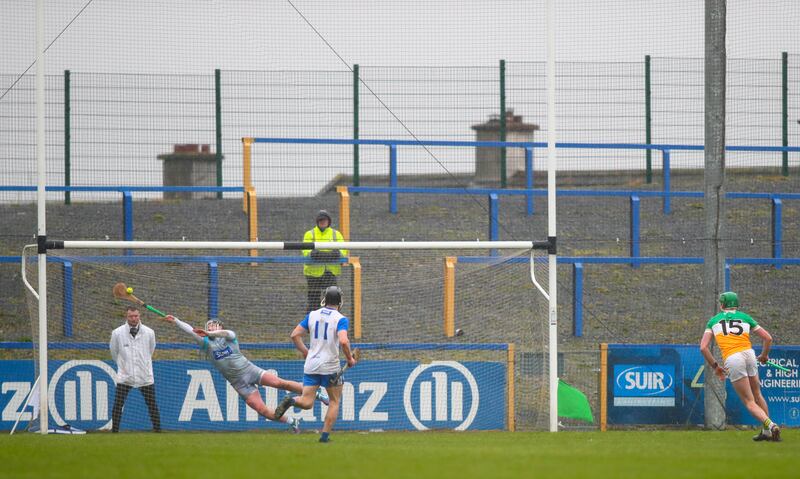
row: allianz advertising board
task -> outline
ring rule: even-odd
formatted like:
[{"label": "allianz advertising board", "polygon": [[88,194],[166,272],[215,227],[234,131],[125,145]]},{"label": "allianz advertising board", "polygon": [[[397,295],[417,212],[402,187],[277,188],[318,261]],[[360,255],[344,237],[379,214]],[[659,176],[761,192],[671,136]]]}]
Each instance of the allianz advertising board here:
[{"label": "allianz advertising board", "polygon": [[[505,428],[506,408],[506,367],[505,363],[439,361],[424,363],[413,361],[363,361],[346,374],[337,429],[362,430],[388,429],[423,430],[427,429],[488,430]],[[204,361],[154,361],[156,393],[163,428],[169,430],[244,430],[286,427],[266,420],[249,408],[222,376]],[[59,424],[66,423],[85,430],[110,429],[115,389],[115,370],[113,362],[94,360],[53,361],[49,362],[50,419]],[[0,360],[0,430],[10,430],[19,415],[23,425],[31,419],[30,408],[22,410],[27,393],[31,390],[34,374],[32,361]],[[126,400],[121,429],[126,430],[145,430],[151,428],[145,403],[140,393],[132,391]],[[259,367],[288,379],[303,380],[303,361],[253,361]],[[294,415],[303,418],[303,428],[320,429],[327,408],[318,402],[308,411],[295,410]],[[260,391],[267,405],[274,408],[287,392],[263,386]]]},{"label": "allianz advertising board", "polygon": [[[666,424],[679,425],[700,424],[704,423],[704,361],[697,345],[608,345],[608,424]],[[800,347],[794,346],[774,347],[770,354],[770,359],[790,370],[786,372],[767,365],[759,365],[758,370],[762,392],[770,409],[770,417],[781,425],[800,426]],[[728,424],[756,425],[756,421],[751,417],[739,400],[729,381],[726,381],[726,395],[725,404]]]}]

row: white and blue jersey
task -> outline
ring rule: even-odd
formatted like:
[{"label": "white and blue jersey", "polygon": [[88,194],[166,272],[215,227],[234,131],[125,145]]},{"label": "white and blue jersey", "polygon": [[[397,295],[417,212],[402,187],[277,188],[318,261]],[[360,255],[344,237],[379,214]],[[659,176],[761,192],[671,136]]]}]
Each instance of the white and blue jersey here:
[{"label": "white and blue jersey", "polygon": [[308,313],[299,325],[308,331],[310,335],[310,344],[304,367],[304,374],[321,375],[335,374],[340,368],[339,351],[340,346],[338,335],[339,331],[347,331],[349,326],[349,320],[335,309],[325,307]]}]

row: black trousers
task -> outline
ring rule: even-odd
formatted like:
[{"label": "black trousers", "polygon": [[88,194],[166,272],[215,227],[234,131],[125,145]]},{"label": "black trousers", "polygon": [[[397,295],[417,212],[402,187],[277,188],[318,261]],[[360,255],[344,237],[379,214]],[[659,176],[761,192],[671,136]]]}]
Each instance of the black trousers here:
[{"label": "black trousers", "polygon": [[[112,432],[118,433],[121,421],[123,405],[132,387],[124,384],[117,384],[116,389],[114,404],[112,412]],[[148,408],[150,418],[154,432],[160,432],[160,417],[158,408],[156,402],[155,388],[153,384],[144,386],[139,389],[143,397]]]},{"label": "black trousers", "polygon": [[306,276],[308,285],[307,306],[306,313],[320,308],[320,303],[322,299],[322,295],[327,287],[337,285],[337,278],[330,271],[325,271],[323,275],[319,277]]}]

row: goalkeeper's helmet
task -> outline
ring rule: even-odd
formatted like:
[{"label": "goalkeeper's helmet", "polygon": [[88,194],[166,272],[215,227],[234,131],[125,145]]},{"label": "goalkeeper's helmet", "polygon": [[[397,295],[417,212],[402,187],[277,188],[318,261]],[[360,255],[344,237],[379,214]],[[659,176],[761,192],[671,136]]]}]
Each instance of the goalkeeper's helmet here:
[{"label": "goalkeeper's helmet", "polygon": [[325,291],[321,306],[341,306],[343,302],[342,299],[342,293],[341,289],[337,286],[329,286]]},{"label": "goalkeeper's helmet", "polygon": [[223,327],[223,323],[219,320],[215,319],[211,319],[206,322],[205,329],[207,331],[211,330],[211,326],[217,326],[217,329],[224,329]]},{"label": "goalkeeper's helmet", "polygon": [[737,293],[728,291],[730,292],[725,292],[720,295],[719,301],[723,308],[739,308],[739,301]]}]

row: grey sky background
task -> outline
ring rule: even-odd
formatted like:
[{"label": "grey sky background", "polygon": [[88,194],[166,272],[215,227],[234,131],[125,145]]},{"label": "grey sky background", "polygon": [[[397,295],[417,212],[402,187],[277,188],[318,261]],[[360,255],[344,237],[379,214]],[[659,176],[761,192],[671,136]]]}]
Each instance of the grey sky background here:
[{"label": "grey sky background", "polygon": [[[154,158],[178,143],[213,143],[213,105],[192,102],[213,88],[213,70],[326,70],[326,74],[226,74],[222,84],[226,99],[224,141],[226,185],[240,184],[241,136],[288,136],[348,138],[351,134],[351,78],[345,65],[302,18],[306,18],[349,65],[362,64],[363,79],[418,138],[472,139],[471,126],[496,113],[496,72],[498,61],[540,63],[509,67],[510,107],[544,129],[543,63],[546,59],[544,0],[408,0],[404,1],[232,0],[93,0],[48,51],[45,68],[53,77],[48,83],[48,183],[63,184],[62,72],[69,68],[74,76],[73,184],[160,184],[160,163]],[[642,61],[651,54],[658,85],[653,98],[657,113],[654,142],[702,144],[702,59],[704,52],[704,2],[699,0],[556,0],[556,56],[559,63],[559,139],[563,141],[643,143]],[[728,1],[729,100],[745,98],[729,107],[728,144],[777,144],[780,140],[780,54],[788,50],[794,71],[800,72],[800,2],[790,0]],[[349,171],[352,156],[349,148],[263,147],[256,152],[256,187],[266,195],[298,195],[292,182],[322,186],[336,173]],[[32,79],[21,81],[0,103],[0,135],[3,184],[34,184]],[[4,92],[34,59],[34,0],[0,0],[0,90]],[[641,152],[559,152],[560,168],[641,168]],[[362,89],[362,137],[408,138],[411,134]],[[86,4],[87,0],[46,0],[46,43],[50,43]],[[204,78],[181,93],[182,79],[155,79],[144,88],[132,77],[112,79],[86,76],[93,73],[203,74]],[[469,173],[474,167],[473,151],[443,149],[433,152],[449,172]],[[420,149],[403,149],[400,170],[439,173],[443,168]],[[422,83],[412,70],[380,70],[376,66],[481,66],[487,69],[426,71],[437,83]],[[386,174],[386,153],[381,149],[362,149],[362,174]],[[798,141],[799,94],[791,98],[790,144]],[[673,166],[697,167],[703,156],[691,153],[673,156]],[[155,106],[183,100],[182,118],[176,119]],[[731,155],[730,162],[775,161],[762,155]],[[413,95],[423,87],[436,90],[431,98]],[[90,102],[105,92],[109,101]],[[603,62],[588,68],[580,62]],[[736,59],[766,59],[761,63]],[[689,62],[668,57],[698,59]]]},{"label": "grey sky background", "polygon": [[[153,1],[94,0],[54,45],[48,57],[48,71],[135,72],[205,72],[213,68],[234,69],[290,68],[295,69],[339,69],[344,68],[286,0],[245,1],[239,0],[191,0]],[[474,1],[467,0],[343,1],[294,0],[294,5],[340,53],[349,64],[398,65],[440,64],[449,65],[494,65],[499,58],[515,61],[545,61],[545,32],[544,1],[516,0]],[[557,58],[561,61],[638,61],[643,56],[703,56],[704,2],[697,0],[574,0],[557,2]],[[795,50],[800,43],[800,1],[728,1],[728,54],[737,58],[773,58],[781,52]],[[0,4],[0,42],[3,46],[2,72],[19,73],[31,63],[34,40],[34,0],[3,0]],[[48,43],[87,2],[83,0],[45,1]]]}]

